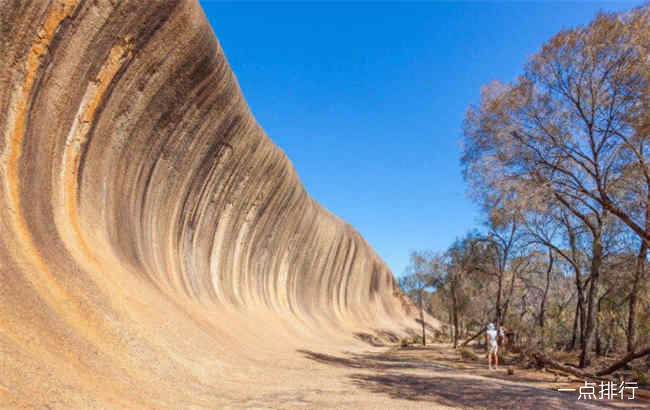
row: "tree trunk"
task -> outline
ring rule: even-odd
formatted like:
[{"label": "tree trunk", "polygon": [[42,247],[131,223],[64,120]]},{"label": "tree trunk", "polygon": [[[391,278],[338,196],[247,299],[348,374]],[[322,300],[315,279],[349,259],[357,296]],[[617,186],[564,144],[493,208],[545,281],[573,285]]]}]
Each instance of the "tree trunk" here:
[{"label": "tree trunk", "polygon": [[587,303],[586,327],[583,341],[581,346],[582,350],[580,358],[580,367],[583,368],[589,365],[591,361],[590,356],[595,327],[595,319],[597,307],[597,299],[600,269],[602,261],[602,247],[600,230],[594,233],[594,238],[592,246],[592,256],[590,278],[590,284]]},{"label": "tree trunk", "polygon": [[453,330],[454,334],[453,341],[453,347],[456,348],[458,343],[458,321],[457,302],[456,297],[455,286],[452,285],[451,294],[452,301],[453,321]]},{"label": "tree trunk", "polygon": [[595,337],[596,347],[595,345],[597,355],[602,356],[603,354],[601,335],[600,328],[600,316],[599,314],[601,310],[601,302],[602,298],[598,298],[597,307],[595,321]]},{"label": "tree trunk", "polygon": [[452,304],[448,303],[447,302],[448,310],[449,328],[449,332],[450,342],[453,343],[453,308]]},{"label": "tree trunk", "polygon": [[586,321],[587,313],[586,299],[584,295],[584,287],[581,293],[581,302],[580,315],[579,338],[580,346],[583,346],[586,330]]},{"label": "tree trunk", "polygon": [[552,272],[554,260],[552,251],[549,246],[549,261],[547,271],[545,287],[540,306],[539,324],[540,330],[540,339],[542,352],[545,347],[544,333],[545,329],[545,306],[550,284],[551,272]]},{"label": "tree trunk", "polygon": [[636,263],[635,273],[632,285],[632,289],[629,298],[629,310],[627,336],[627,350],[629,353],[633,352],[636,344],[636,318],[638,302],[638,297],[645,274],[645,268],[647,256],[647,248],[646,243],[642,241],[640,247]]},{"label": "tree trunk", "polygon": [[498,324],[501,325],[504,323],[508,313],[510,302],[514,293],[514,286],[516,278],[516,274],[513,270],[511,278],[508,292],[508,296],[504,304],[504,307],[502,311],[502,317],[501,322]]},{"label": "tree trunk", "polygon": [[[576,282],[577,292],[576,313],[578,322],[577,325],[579,333],[578,343],[581,348],[583,347],[586,328],[586,310],[584,292],[584,285],[581,279],[581,275],[579,271],[576,271]],[[572,343],[572,351],[575,347],[575,339]]]},{"label": "tree trunk", "polygon": [[582,368],[590,365],[591,361],[591,352],[593,340],[594,339],[596,302],[595,301],[598,290],[598,278],[592,277],[589,291],[587,304],[586,327],[584,336],[581,347],[580,366]]},{"label": "tree trunk", "polygon": [[[582,349],[584,343],[585,325],[585,311],[584,288],[581,271],[577,264],[579,258],[575,234],[571,226],[567,223],[566,225],[569,238],[569,242],[571,250],[571,257],[574,262],[573,264],[577,294],[577,309],[576,314],[578,314],[580,335],[579,342]],[[575,337],[573,338],[571,351],[575,348]]]},{"label": "tree trunk", "polygon": [[422,338],[423,346],[426,346],[426,338],[425,325],[424,318],[423,297],[423,289],[421,289],[419,293],[420,311],[420,316],[422,327]]},{"label": "tree trunk", "polygon": [[503,278],[503,272],[499,272],[498,279],[498,288],[496,300],[495,311],[495,325],[498,330],[501,322],[501,300],[502,296]]},{"label": "tree trunk", "polygon": [[[647,370],[650,372],[650,355],[648,355],[646,361]],[[648,346],[650,346],[650,332],[648,332],[647,339]]]},{"label": "tree trunk", "polygon": [[579,298],[576,304],[576,309],[574,319],[573,329],[572,334],[572,338],[569,347],[568,351],[573,351],[575,348],[577,339],[578,323],[580,315],[580,303]]}]

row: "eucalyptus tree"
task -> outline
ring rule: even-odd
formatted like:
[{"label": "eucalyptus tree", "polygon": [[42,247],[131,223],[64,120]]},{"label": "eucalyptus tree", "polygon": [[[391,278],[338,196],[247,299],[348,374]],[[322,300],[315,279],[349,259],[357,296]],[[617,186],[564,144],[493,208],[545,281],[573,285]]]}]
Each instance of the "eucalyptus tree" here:
[{"label": "eucalyptus tree", "polygon": [[431,310],[424,307],[427,302],[427,289],[438,286],[443,282],[445,274],[445,270],[442,256],[432,251],[412,251],[410,257],[410,262],[406,269],[405,274],[398,282],[403,291],[419,306],[420,314],[420,321],[422,328],[422,343],[426,346],[426,335],[425,310]]},{"label": "eucalyptus tree", "polygon": [[453,344],[456,348],[459,340],[459,317],[467,301],[463,293],[464,284],[472,274],[478,271],[477,267],[481,265],[485,259],[485,247],[481,248],[478,244],[475,233],[468,233],[464,238],[456,240],[445,253],[446,261],[446,273],[444,280],[441,284],[446,289],[450,299],[451,314],[453,334]]},{"label": "eucalyptus tree", "polygon": [[639,236],[645,250],[650,242],[650,136],[649,91],[648,25],[650,5],[621,15],[601,14],[588,26],[561,32],[544,45],[527,63],[521,76],[512,85],[494,82],[483,89],[480,105],[468,108],[464,127],[464,145],[463,159],[465,176],[476,195],[486,206],[504,200],[522,207],[551,199],[578,220],[590,232],[591,256],[585,333],[580,362],[582,367],[588,364],[595,323],[596,300],[604,251],[603,239],[610,215],[617,217]]}]

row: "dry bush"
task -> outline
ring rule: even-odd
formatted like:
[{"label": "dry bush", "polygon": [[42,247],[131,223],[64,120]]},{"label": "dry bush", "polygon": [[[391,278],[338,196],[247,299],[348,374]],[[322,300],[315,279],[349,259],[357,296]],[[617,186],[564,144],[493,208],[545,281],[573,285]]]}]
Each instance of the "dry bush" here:
[{"label": "dry bush", "polygon": [[462,359],[472,361],[479,361],[480,357],[470,350],[466,348],[461,348],[459,352],[460,355]]}]

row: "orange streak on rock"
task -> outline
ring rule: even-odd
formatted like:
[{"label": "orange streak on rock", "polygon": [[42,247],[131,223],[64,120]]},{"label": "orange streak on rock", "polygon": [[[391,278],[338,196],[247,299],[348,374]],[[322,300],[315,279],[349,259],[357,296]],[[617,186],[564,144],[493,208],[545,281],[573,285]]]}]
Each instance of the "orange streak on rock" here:
[{"label": "orange streak on rock", "polygon": [[[22,211],[21,193],[19,167],[28,114],[31,105],[34,86],[42,69],[43,58],[48,52],[48,48],[63,20],[69,16],[77,5],[76,1],[65,0],[53,3],[26,57],[24,81],[13,90],[5,135],[6,143],[1,162],[3,166],[6,201],[9,213],[13,216],[9,222],[17,240],[12,250],[17,264],[24,267],[23,271],[33,287],[48,305],[54,310],[60,312],[66,323],[83,328],[87,337],[94,333],[96,324],[91,324],[82,311],[78,309],[78,301],[68,295],[65,290],[56,280],[41,256],[33,240]],[[55,356],[43,349],[41,345],[30,340],[20,340],[24,335],[12,328],[15,323],[8,323],[3,315],[0,315],[0,332],[14,342],[43,360],[56,361]],[[104,377],[93,372],[75,358],[75,352],[62,352],[69,357],[68,366],[84,372],[90,385],[107,382]],[[95,341],[101,340],[100,335],[94,334]]]},{"label": "orange streak on rock", "polygon": [[81,148],[87,141],[87,136],[99,105],[103,98],[113,78],[119,70],[132,56],[132,44],[127,37],[123,42],[113,46],[106,62],[93,82],[89,84],[74,122],[66,141],[60,180],[60,189],[55,195],[55,218],[62,237],[71,239],[65,242],[69,250],[78,258],[95,264],[99,263],[84,238],[79,220],[77,188],[78,188],[77,179]]},{"label": "orange streak on rock", "polygon": [[33,88],[41,70],[42,58],[48,51],[48,47],[53,38],[61,22],[70,15],[76,5],[76,1],[62,1],[51,5],[51,10],[45,19],[31,48],[28,53],[25,68],[25,78],[23,83],[17,87],[12,95],[6,138],[6,145],[2,160],[4,166],[5,176],[4,180],[8,197],[6,202],[10,212],[14,217],[9,221],[19,240],[17,249],[22,256],[18,262],[19,264],[30,263],[34,267],[24,270],[33,274],[28,276],[32,284],[53,308],[62,307],[69,309],[72,301],[67,296],[64,290],[52,276],[34,244],[21,209],[19,165],[28,112],[31,105]]}]

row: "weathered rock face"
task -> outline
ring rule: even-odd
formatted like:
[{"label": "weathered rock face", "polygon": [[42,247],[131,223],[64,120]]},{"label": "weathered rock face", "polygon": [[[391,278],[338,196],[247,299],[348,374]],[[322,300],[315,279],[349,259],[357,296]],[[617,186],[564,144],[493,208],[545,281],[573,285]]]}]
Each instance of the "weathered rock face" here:
[{"label": "weathered rock face", "polygon": [[283,363],[302,346],[340,346],[353,342],[354,334],[380,329],[403,330],[404,315],[410,308],[388,269],[355,230],[308,197],[287,157],[265,134],[251,114],[218,43],[196,1],[105,1],[71,0],[30,2],[6,0],[0,2],[0,126],[3,134],[0,143],[0,392],[0,407],[28,404],[48,404],[54,407],[155,407],[200,405],[211,406],[236,398],[239,387],[255,383],[260,390],[272,389]]}]

